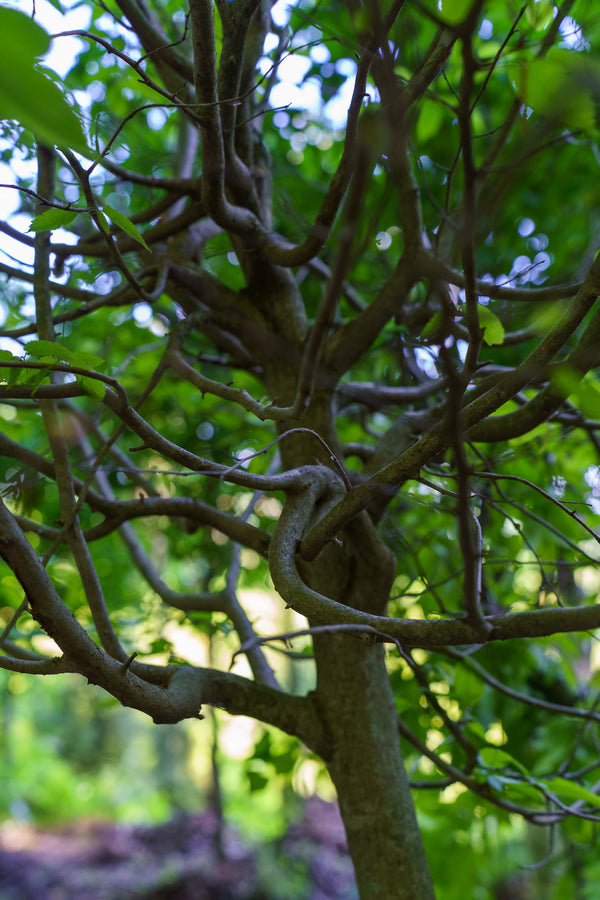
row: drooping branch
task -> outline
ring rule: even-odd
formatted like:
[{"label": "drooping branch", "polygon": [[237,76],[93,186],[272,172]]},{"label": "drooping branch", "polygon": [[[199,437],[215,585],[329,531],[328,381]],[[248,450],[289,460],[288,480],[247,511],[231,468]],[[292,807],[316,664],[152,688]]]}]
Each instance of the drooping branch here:
[{"label": "drooping branch", "polygon": [[174,723],[186,718],[197,718],[202,703],[220,706],[233,714],[251,715],[298,737],[319,753],[325,745],[322,727],[309,699],[291,696],[232,674],[183,666],[169,666],[159,669],[134,662],[125,666],[104,653],[89,637],[60,599],[47,573],[0,498],[0,555],[20,582],[29,600],[33,615],[61,648],[65,656],[58,661],[16,661],[8,665],[15,671],[27,671],[49,674],[55,671],[75,671],[85,676],[90,683],[98,684],[114,696],[125,706],[132,707],[148,714],[158,723]]},{"label": "drooping branch", "polygon": [[[595,260],[577,295],[559,320],[524,361],[481,396],[469,403],[466,395],[467,404],[461,412],[461,424],[465,431],[479,423],[510,399],[531,381],[554,357],[574,333],[594,304],[600,292],[600,257]],[[432,429],[393,462],[386,466],[370,479],[352,490],[322,519],[302,541],[301,553],[306,560],[314,559],[326,543],[334,537],[346,523],[380,496],[387,497],[408,479],[412,478],[437,454],[448,447],[447,436],[443,424]]]},{"label": "drooping branch", "polygon": [[[68,447],[56,400],[41,400],[40,407],[53,457],[62,520],[66,535],[99,638],[111,656],[120,661],[126,660],[126,654],[117,637],[111,622],[98,576],[82,532],[77,515],[72,512],[75,502],[75,491]],[[48,284],[50,244],[48,233],[40,233],[36,236],[34,269],[35,273],[34,290],[36,310],[37,329],[41,339],[52,343],[55,339],[52,321],[52,310]],[[40,145],[38,149],[38,189],[43,196],[54,196],[55,156],[53,151]]]},{"label": "drooping branch", "polygon": [[149,10],[144,2],[137,0],[117,0],[117,4],[130,23],[140,39],[142,45],[156,67],[169,90],[173,93],[179,93],[183,86],[192,82],[192,67],[189,60],[181,53],[165,33],[156,15]]}]

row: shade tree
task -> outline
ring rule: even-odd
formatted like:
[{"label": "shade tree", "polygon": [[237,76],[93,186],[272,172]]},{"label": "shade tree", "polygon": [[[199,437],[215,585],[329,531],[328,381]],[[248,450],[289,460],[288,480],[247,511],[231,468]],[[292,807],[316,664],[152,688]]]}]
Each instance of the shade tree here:
[{"label": "shade tree", "polygon": [[[116,0],[92,5],[75,62],[63,80],[43,68],[50,39],[34,18],[0,6],[0,25],[8,40],[0,71],[4,113],[3,159],[14,164],[21,220],[0,224],[20,260],[3,259],[0,467],[4,489],[0,512],[3,617],[0,667],[34,675],[76,673],[161,724],[198,717],[206,706],[254,718],[297,738],[323,762],[336,788],[361,898],[429,898],[454,896],[443,870],[447,836],[433,830],[426,859],[412,795],[424,817],[442,814],[445,830],[469,816],[524,820],[553,831],[568,821],[561,853],[597,819],[596,654],[599,470],[597,349],[600,344],[596,119],[598,26],[590,4],[534,2],[301,2],[288,10],[255,0]],[[179,655],[164,628],[173,619],[205,633],[234,633],[247,674],[192,664]],[[259,631],[245,602],[247,586],[262,584],[301,619],[276,634]],[[304,693],[274,665],[273,645],[292,642],[291,667],[314,660],[314,688]],[[155,629],[141,638],[140,621]]]}]

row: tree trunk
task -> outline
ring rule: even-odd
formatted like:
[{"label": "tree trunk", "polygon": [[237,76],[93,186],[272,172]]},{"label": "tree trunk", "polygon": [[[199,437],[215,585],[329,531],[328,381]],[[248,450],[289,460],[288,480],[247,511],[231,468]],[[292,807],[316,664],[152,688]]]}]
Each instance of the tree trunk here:
[{"label": "tree trunk", "polygon": [[[386,668],[384,646],[347,634],[315,635],[314,645],[317,668],[317,685],[315,697],[327,734],[327,749],[324,758],[337,792],[361,900],[434,900],[435,895],[401,753],[394,697]],[[330,544],[313,564],[302,568],[305,579],[315,588],[344,604],[380,615],[384,614],[396,570],[396,559],[380,538],[367,514],[362,514],[346,528],[339,543]]]},{"label": "tree trunk", "polygon": [[354,865],[361,900],[433,900],[435,895],[417,823],[411,794],[403,763],[396,724],[396,711],[381,644],[370,645],[346,634],[315,641],[319,676],[317,694],[320,711],[328,726],[330,753],[325,761],[337,791],[340,808]]},{"label": "tree trunk", "polygon": [[[381,644],[372,644],[349,634],[314,634],[314,645],[317,673],[317,685],[314,697],[326,736],[323,757],[336,789],[361,900],[436,900],[401,753],[394,698],[385,664],[385,652]],[[370,516],[364,511],[347,525],[336,541],[330,543],[311,564],[297,557],[298,570],[307,586],[349,607],[384,616],[396,572],[396,558],[378,534]],[[332,400],[327,391],[315,391],[309,409],[299,424],[320,433],[342,458],[331,420]],[[311,436],[301,434],[283,443],[281,450],[286,468],[306,463],[320,453],[324,464],[330,462]],[[311,515],[317,519],[324,513],[315,508]],[[281,388],[285,383],[279,371]]]}]

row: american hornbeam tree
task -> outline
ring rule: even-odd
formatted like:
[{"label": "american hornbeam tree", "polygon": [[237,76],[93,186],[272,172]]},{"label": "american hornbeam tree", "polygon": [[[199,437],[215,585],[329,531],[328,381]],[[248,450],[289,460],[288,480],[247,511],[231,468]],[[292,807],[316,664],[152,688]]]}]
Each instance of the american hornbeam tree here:
[{"label": "american hornbeam tree", "polygon": [[[436,814],[472,848],[468,822],[524,820],[560,833],[552,845],[563,860],[561,896],[575,896],[588,872],[580,855],[600,812],[596,627],[600,627],[597,517],[600,512],[600,357],[599,162],[596,123],[600,70],[592,49],[600,39],[595,3],[545,0],[301,0],[290,8],[267,0],[49,0],[57,13],[72,5],[86,26],[51,36],[55,49],[77,40],[72,67],[63,79],[43,66],[51,38],[24,3],[0,6],[2,161],[14,166],[15,182],[4,191],[19,216],[0,225],[3,237],[0,374],[1,668],[23,674],[77,673],[158,723],[177,723],[211,706],[259,720],[295,737],[324,763],[336,789],[362,900],[451,898],[448,857],[460,844],[435,832]],[[261,584],[302,619],[310,651],[289,666],[314,666],[314,688],[303,695],[274,669],[274,638],[254,627],[246,587]],[[192,665],[172,648],[164,627],[174,620],[199,630],[234,633],[248,674]]]}]

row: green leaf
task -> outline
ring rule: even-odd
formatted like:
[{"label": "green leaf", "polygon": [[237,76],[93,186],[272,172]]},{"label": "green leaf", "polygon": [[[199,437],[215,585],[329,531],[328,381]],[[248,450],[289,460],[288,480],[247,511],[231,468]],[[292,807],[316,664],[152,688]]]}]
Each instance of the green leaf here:
[{"label": "green leaf", "polygon": [[422,339],[431,338],[436,333],[443,323],[444,317],[443,313],[441,311],[435,313],[423,328],[420,335]]},{"label": "green leaf", "polygon": [[57,342],[44,340],[35,340],[27,343],[25,348],[27,353],[32,356],[39,357],[51,357],[68,363],[72,362],[74,355],[72,351]]},{"label": "green leaf", "polygon": [[103,207],[103,211],[113,223],[119,227],[137,242],[142,245],[146,250],[151,250],[136,227],[127,217],[120,212],[109,205],[105,204]]},{"label": "green leaf", "polygon": [[488,746],[479,751],[478,755],[481,762],[485,767],[499,769],[506,767],[516,768],[519,771],[525,772],[527,771],[519,761],[515,759],[512,755],[500,748]]},{"label": "green leaf", "polygon": [[505,333],[503,325],[497,316],[487,307],[480,304],[478,307],[479,326],[483,329],[483,339],[488,346],[503,344]]},{"label": "green leaf", "polygon": [[88,152],[86,142],[79,119],[66,101],[58,87],[37,68],[36,59],[48,51],[50,38],[39,25],[22,13],[8,7],[0,7],[0,34],[2,38],[2,52],[0,56],[0,116],[4,119],[14,119],[33,132],[39,140],[49,145],[67,146],[84,153]]},{"label": "green leaf", "polygon": [[219,66],[223,42],[223,25],[216,3],[213,8],[215,39],[215,44],[217,59],[217,66]]},{"label": "green leaf", "polygon": [[269,778],[261,773],[254,771],[247,771],[246,775],[248,780],[249,787],[251,792],[255,792],[263,789],[268,784]]},{"label": "green leaf", "polygon": [[461,704],[466,707],[471,707],[475,705],[483,693],[485,686],[481,678],[478,678],[477,675],[462,665],[457,670],[454,679],[454,686]]},{"label": "green leaf", "polygon": [[22,13],[15,9],[0,5],[0,32],[2,36],[2,56],[7,52],[12,52],[15,45],[11,42],[16,42],[20,52],[32,58],[41,57],[50,49],[50,37],[39,24],[29,16]]},{"label": "green leaf", "polygon": [[600,98],[600,65],[588,56],[561,48],[554,48],[545,57],[517,63],[509,68],[509,77],[522,102],[557,127],[589,132],[595,128],[597,103]]},{"label": "green leaf", "polygon": [[25,349],[29,355],[37,357],[45,356],[56,357],[60,349],[60,345],[52,341],[42,340],[34,340],[27,343]]},{"label": "green leaf", "polygon": [[529,24],[536,30],[545,30],[552,20],[554,15],[554,4],[553,0],[527,0],[526,18]]},{"label": "green leaf", "polygon": [[105,383],[97,379],[83,376],[78,376],[77,381],[86,393],[99,402],[103,400],[106,392],[106,387]]},{"label": "green leaf", "polygon": [[588,418],[593,419],[600,408],[600,386],[595,379],[595,374],[589,373],[585,377],[583,381],[578,380],[573,389],[573,384],[571,384],[571,402],[575,404]]},{"label": "green leaf", "polygon": [[106,362],[103,358],[92,354],[80,351],[76,353],[69,351],[70,357],[70,361],[73,366],[89,369],[100,369],[105,366]]},{"label": "green leaf", "polygon": [[556,369],[552,376],[552,382],[563,395],[565,399],[574,393],[580,387],[581,377],[581,373],[566,364]]},{"label": "green leaf", "polygon": [[30,226],[29,230],[35,232],[41,232],[50,231],[68,225],[77,216],[77,211],[61,209],[49,209],[34,218]]},{"label": "green leaf", "polygon": [[474,0],[441,0],[441,16],[448,24],[453,25],[460,23],[467,17],[473,5]]},{"label": "green leaf", "polygon": [[110,234],[110,227],[107,219],[101,211],[97,210],[96,212],[97,222],[99,229],[106,234]]},{"label": "green leaf", "polygon": [[582,800],[588,803],[594,807],[600,807],[600,797],[589,789],[573,781],[558,776],[551,779],[539,780],[539,783],[545,787],[550,791],[558,795],[560,799],[571,800]]},{"label": "green leaf", "polygon": [[50,374],[48,370],[31,370],[21,369],[17,383],[21,383],[31,385],[34,387],[33,396],[40,385],[45,382],[49,382]]},{"label": "green leaf", "polygon": [[444,110],[440,104],[432,101],[425,98],[420,107],[420,111],[416,129],[417,139],[420,145],[429,142],[429,140],[438,136],[443,125],[444,115]]},{"label": "green leaf", "polygon": [[532,784],[526,781],[514,779],[509,779],[502,776],[498,778],[502,788],[502,792],[513,802],[526,806],[539,806],[541,799],[540,790]]},{"label": "green leaf", "polygon": [[297,758],[297,747],[293,747],[283,753],[272,756],[271,762],[277,774],[288,774],[293,771]]}]

